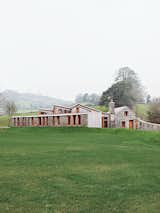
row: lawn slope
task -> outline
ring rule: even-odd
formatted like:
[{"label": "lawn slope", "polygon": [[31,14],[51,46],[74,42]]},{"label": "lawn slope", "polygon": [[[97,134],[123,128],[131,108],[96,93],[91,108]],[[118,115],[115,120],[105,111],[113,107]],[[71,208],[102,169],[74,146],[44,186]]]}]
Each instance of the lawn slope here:
[{"label": "lawn slope", "polygon": [[132,131],[127,130],[74,128],[12,128],[10,129],[0,129],[0,212],[21,212],[26,213],[30,212],[81,213],[102,213],[119,212],[123,213],[127,212],[142,213],[159,212],[160,206],[160,133]]}]

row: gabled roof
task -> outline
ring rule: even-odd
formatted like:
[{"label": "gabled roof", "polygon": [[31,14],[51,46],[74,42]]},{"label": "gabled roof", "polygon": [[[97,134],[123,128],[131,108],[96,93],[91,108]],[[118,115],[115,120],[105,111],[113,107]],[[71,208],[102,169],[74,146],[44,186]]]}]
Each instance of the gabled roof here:
[{"label": "gabled roof", "polygon": [[96,112],[101,112],[101,111],[94,108],[83,105],[79,103],[76,104],[69,107],[64,106],[60,105],[55,105],[54,104],[53,109],[42,109],[38,110],[43,112],[44,111],[53,112],[56,106],[57,107],[63,109],[71,110],[76,107],[80,107],[80,108],[84,109],[89,112],[95,111]]},{"label": "gabled roof", "polygon": [[101,112],[101,111],[94,108],[83,105],[79,103],[78,103],[74,105],[70,108],[72,109],[76,107],[79,107],[85,109],[90,112],[91,111]]},{"label": "gabled roof", "polygon": [[121,106],[123,107],[119,107],[115,108],[115,114],[116,114],[122,111],[126,110],[130,110],[131,109],[127,106]]},{"label": "gabled roof", "polygon": [[72,108],[60,105],[54,105],[53,108],[57,107],[66,109],[70,109]]}]

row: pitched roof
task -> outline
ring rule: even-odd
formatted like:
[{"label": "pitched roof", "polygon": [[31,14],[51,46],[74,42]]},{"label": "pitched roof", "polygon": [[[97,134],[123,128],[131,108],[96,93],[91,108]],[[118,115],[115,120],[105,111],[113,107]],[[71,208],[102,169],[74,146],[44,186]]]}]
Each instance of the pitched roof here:
[{"label": "pitched roof", "polygon": [[131,109],[127,106],[121,106],[123,107],[119,107],[115,108],[115,114],[116,114],[124,110],[128,110]]},{"label": "pitched roof", "polygon": [[79,103],[78,103],[74,105],[70,108],[72,109],[79,106],[80,107],[89,111],[92,111],[101,112],[101,111],[94,108],[83,105]]},{"label": "pitched roof", "polygon": [[71,107],[68,107],[60,105],[54,105],[53,108],[56,107],[67,109],[71,109]]}]

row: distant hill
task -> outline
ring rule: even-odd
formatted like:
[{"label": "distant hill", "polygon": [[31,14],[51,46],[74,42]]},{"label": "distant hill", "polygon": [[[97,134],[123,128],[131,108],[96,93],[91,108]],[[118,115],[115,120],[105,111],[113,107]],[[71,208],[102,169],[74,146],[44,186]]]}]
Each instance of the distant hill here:
[{"label": "distant hill", "polygon": [[28,111],[37,110],[40,108],[50,108],[55,104],[65,105],[69,105],[73,103],[71,101],[67,101],[59,99],[52,97],[51,97],[40,95],[29,93],[20,93],[16,91],[10,90],[6,90],[2,92],[2,94],[5,98],[6,100],[10,101],[14,101],[19,111]]}]

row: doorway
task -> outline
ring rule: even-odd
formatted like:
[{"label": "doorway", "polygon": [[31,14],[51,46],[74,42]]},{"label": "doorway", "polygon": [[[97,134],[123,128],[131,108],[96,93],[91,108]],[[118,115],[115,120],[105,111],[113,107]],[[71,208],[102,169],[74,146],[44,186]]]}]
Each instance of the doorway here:
[{"label": "doorway", "polygon": [[106,117],[104,117],[104,128],[108,128],[108,118]]},{"label": "doorway", "polygon": [[126,126],[126,122],[124,121],[122,121],[122,128],[125,128]]},{"label": "doorway", "polygon": [[130,120],[129,123],[129,128],[132,129],[133,129],[133,120]]},{"label": "doorway", "polygon": [[102,117],[102,128],[108,128],[108,117]]}]

